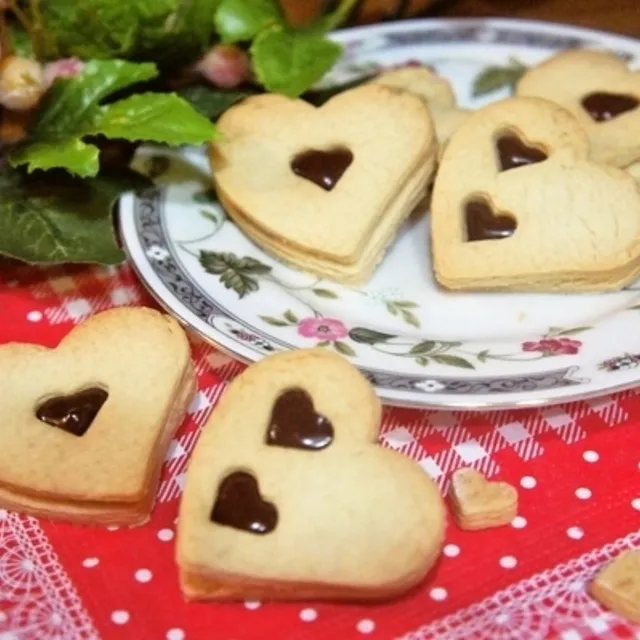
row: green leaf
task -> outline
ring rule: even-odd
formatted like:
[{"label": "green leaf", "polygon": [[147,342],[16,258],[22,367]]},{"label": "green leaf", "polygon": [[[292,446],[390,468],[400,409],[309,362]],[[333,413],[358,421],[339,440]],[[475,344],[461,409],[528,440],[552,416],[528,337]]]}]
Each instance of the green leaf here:
[{"label": "green leaf", "polygon": [[316,344],[317,347],[326,347],[330,345],[331,343],[328,341],[321,341]]},{"label": "green leaf", "polygon": [[296,325],[298,324],[299,320],[295,314],[290,310],[286,310],[283,315],[286,320],[290,323]]},{"label": "green leaf", "polygon": [[144,140],[178,145],[188,143],[194,144],[210,140],[214,134],[214,127],[207,119],[191,109],[182,99],[172,94],[139,94],[118,102],[102,105],[102,101],[115,92],[155,76],[157,72],[155,65],[130,63],[120,60],[88,62],[82,74],[72,78],[58,79],[47,95],[31,127],[28,142],[14,151],[9,158],[13,166],[27,165],[28,170],[62,168],[83,177],[96,175],[99,169],[98,148],[92,144],[88,144],[82,139],[94,135],[135,141]]},{"label": "green leaf", "polygon": [[232,269],[227,269],[220,275],[220,282],[228,289],[235,291],[240,299],[244,298],[247,295],[259,290],[259,285],[256,279]]},{"label": "green leaf", "polygon": [[436,346],[436,342],[432,340],[423,340],[415,345],[410,349],[409,354],[414,355],[420,355],[430,353]]},{"label": "green leaf", "polygon": [[351,340],[357,343],[368,344],[372,345],[377,343],[386,342],[391,339],[396,338],[397,336],[362,327],[354,327],[349,332],[349,336]]},{"label": "green leaf", "polygon": [[350,357],[356,356],[356,352],[347,344],[343,342],[339,341],[334,341],[333,345],[336,351],[342,355],[347,356],[352,356]]},{"label": "green leaf", "polygon": [[316,106],[320,106],[336,95],[343,92],[361,85],[374,78],[378,74],[368,74],[364,76],[344,83],[332,85],[321,89],[313,89],[307,92],[304,96],[305,100]]},{"label": "green leaf", "polygon": [[419,308],[420,305],[414,302],[409,301],[405,301],[399,300],[401,301],[394,300],[393,303],[396,307],[404,308],[408,309]]},{"label": "green leaf", "polygon": [[264,30],[255,38],[250,49],[254,69],[258,79],[269,91],[283,94],[290,97],[299,96],[321,79],[340,57],[342,50],[341,46],[316,33],[292,32],[279,26],[275,26]]},{"label": "green leaf", "polygon": [[316,26],[317,29],[325,31],[331,31],[337,28],[346,21],[353,10],[356,6],[359,0],[341,0],[335,10],[322,18]]},{"label": "green leaf", "polygon": [[517,60],[512,58],[509,65],[503,66],[488,66],[474,79],[472,90],[472,96],[479,97],[507,87],[512,93],[521,76],[527,71],[527,67]]},{"label": "green leaf", "polygon": [[478,353],[476,357],[477,357],[478,361],[482,363],[486,362],[490,352],[488,349],[487,349]]},{"label": "green leaf", "polygon": [[26,57],[33,57],[34,54],[31,39],[28,33],[21,28],[14,24],[12,24],[8,31],[12,50],[15,55]]},{"label": "green leaf", "polygon": [[193,85],[178,91],[178,95],[188,102],[192,107],[202,115],[212,120],[216,119],[230,107],[234,104],[255,93],[251,91],[223,91],[211,85]]},{"label": "green leaf", "polygon": [[559,331],[556,335],[559,336],[569,336],[578,334],[591,329],[592,327],[584,326],[582,327],[578,327]]},{"label": "green leaf", "polygon": [[278,327],[283,327],[288,326],[288,323],[282,320],[269,316],[260,315],[259,317],[265,322],[270,325]]},{"label": "green leaf", "polygon": [[423,366],[427,366],[429,363],[429,358],[425,356],[418,356],[415,358],[415,362],[419,365]]},{"label": "green leaf", "polygon": [[223,42],[232,43],[251,40],[260,32],[267,27],[274,24],[284,24],[285,20],[279,4],[274,0],[232,0],[221,0],[215,15],[215,25],[218,33]]},{"label": "green leaf", "polygon": [[443,354],[435,355],[436,354],[430,356],[436,363],[448,366],[459,367],[457,368],[473,369],[475,368],[470,362],[465,359],[461,357],[447,354]]},{"label": "green leaf", "polygon": [[89,180],[77,179],[62,171],[56,171],[26,175],[21,171],[6,168],[0,172],[0,253],[28,262],[42,264],[67,263],[91,263],[116,264],[123,261],[124,255],[116,243],[112,213],[113,206],[122,193],[150,186],[150,182],[144,177],[133,172],[104,174]]},{"label": "green leaf", "polygon": [[218,201],[216,193],[213,188],[209,188],[198,192],[193,195],[193,201],[200,204],[216,204]]},{"label": "green leaf", "polygon": [[396,316],[398,315],[398,310],[394,303],[392,302],[387,302],[386,301],[385,306],[387,310],[391,315]]},{"label": "green leaf", "polygon": [[331,299],[335,299],[339,298],[338,294],[330,290],[322,288],[315,288],[311,290],[315,295],[322,298]]},{"label": "green leaf", "polygon": [[400,308],[400,312],[403,319],[406,323],[411,325],[419,329],[421,325],[420,321],[416,315],[404,308]]},{"label": "green leaf", "polygon": [[204,209],[200,209],[199,212],[200,216],[205,219],[213,223],[217,226],[219,222],[218,218],[215,213],[208,211]]}]

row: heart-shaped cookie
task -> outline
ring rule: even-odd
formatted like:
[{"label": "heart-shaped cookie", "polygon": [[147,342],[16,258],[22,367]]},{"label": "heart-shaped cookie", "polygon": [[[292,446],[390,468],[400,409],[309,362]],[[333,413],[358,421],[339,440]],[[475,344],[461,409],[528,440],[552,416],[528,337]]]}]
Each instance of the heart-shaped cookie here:
[{"label": "heart-shaped cookie", "polygon": [[0,449],[0,504],[4,507],[46,517],[96,524],[142,524],[150,515],[164,454],[195,390],[188,340],[177,322],[151,309],[125,308],[100,313],[77,327],[54,349],[15,343],[0,346],[0,369],[2,376],[0,403],[2,442]]},{"label": "heart-shaped cookie", "polygon": [[[444,506],[436,485],[417,464],[398,453],[377,444],[381,405],[368,381],[343,358],[319,348],[274,355],[250,367],[231,384],[202,431],[189,466],[178,522],[177,555],[183,591],[189,599],[271,598],[276,599],[379,599],[399,594],[419,582],[433,564],[439,552],[444,532]],[[308,445],[316,439],[320,430],[322,447]],[[276,423],[278,438],[272,438]]]},{"label": "heart-shaped cookie", "polygon": [[449,496],[456,522],[461,529],[468,530],[479,530],[508,524],[516,517],[518,506],[518,496],[516,488],[505,482],[488,481],[481,473],[471,468],[462,468],[453,473]]},{"label": "heart-shaped cookie", "polygon": [[640,193],[634,180],[626,171],[596,163],[589,158],[589,144],[584,130],[568,111],[546,100],[535,98],[510,98],[487,106],[472,115],[452,137],[445,151],[434,186],[431,213],[433,260],[437,281],[446,288],[465,290],[586,291],[615,290],[634,280],[640,270]]},{"label": "heart-shaped cookie", "polygon": [[319,108],[306,102],[272,94],[251,97],[228,110],[217,123],[222,136],[211,145],[211,160],[216,190],[228,213],[246,234],[268,252],[298,268],[345,282],[361,282],[367,279],[402,223],[424,196],[435,168],[437,145],[429,112],[422,100],[406,92],[378,85],[366,85],[339,94]]},{"label": "heart-shaped cookie", "polygon": [[590,586],[590,592],[593,597],[611,610],[635,623],[640,624],[640,550],[629,550],[622,553],[598,573]]},{"label": "heart-shaped cookie", "polygon": [[527,72],[521,78],[517,87],[517,96],[535,96],[551,100],[571,111],[588,133],[594,160],[613,164],[624,167],[640,158],[640,72],[629,70],[624,61],[611,52],[603,51],[571,49],[555,55]]}]

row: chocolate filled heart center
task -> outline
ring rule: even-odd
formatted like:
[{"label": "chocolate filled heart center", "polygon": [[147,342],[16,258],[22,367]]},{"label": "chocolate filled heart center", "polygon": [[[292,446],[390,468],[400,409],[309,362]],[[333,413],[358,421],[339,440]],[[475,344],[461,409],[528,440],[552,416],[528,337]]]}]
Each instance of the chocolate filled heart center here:
[{"label": "chocolate filled heart center", "polygon": [[331,191],[336,185],[353,161],[353,155],[351,151],[343,147],[337,147],[326,151],[310,149],[296,155],[291,162],[291,169],[297,175],[314,183],[326,191]]},{"label": "chocolate filled heart center", "polygon": [[605,122],[613,119],[624,113],[632,110],[636,108],[640,105],[640,100],[630,95],[609,93],[605,92],[595,92],[586,96],[582,101],[582,106],[594,121],[599,122]]},{"label": "chocolate filled heart center", "polygon": [[549,157],[544,151],[534,146],[530,146],[525,143],[515,134],[509,133],[500,136],[496,141],[500,170],[504,171],[544,161]]},{"label": "chocolate filled heart center", "polygon": [[92,387],[73,394],[57,396],[46,401],[39,406],[36,411],[36,416],[40,421],[63,430],[75,436],[83,436],[91,425],[108,397],[108,392],[98,387]]},{"label": "chocolate filled heart center", "polygon": [[494,213],[493,209],[487,201],[478,199],[468,201],[465,207],[465,217],[467,236],[467,242],[487,240],[495,240],[502,239],[512,236],[517,227],[517,223],[515,219],[512,215],[502,213],[498,214]]},{"label": "chocolate filled heart center", "polygon": [[334,432],[332,423],[326,418],[315,411],[312,400],[308,393],[301,389],[290,389],[281,394],[276,401],[273,408],[267,433],[266,444],[271,445],[309,450],[321,450],[330,445],[333,440]]},{"label": "chocolate filled heart center", "polygon": [[265,534],[274,530],[277,524],[278,518],[276,507],[261,497],[257,481],[251,474],[241,471],[237,471],[226,476],[220,484],[217,497],[210,516],[210,520],[215,523],[256,534]]}]

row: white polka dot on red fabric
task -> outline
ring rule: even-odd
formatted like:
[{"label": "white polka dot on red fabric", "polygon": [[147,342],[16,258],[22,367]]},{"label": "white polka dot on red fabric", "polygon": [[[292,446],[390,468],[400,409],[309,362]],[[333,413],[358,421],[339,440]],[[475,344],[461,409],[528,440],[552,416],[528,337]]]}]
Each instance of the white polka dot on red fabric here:
[{"label": "white polka dot on red fabric", "polygon": [[152,572],[147,569],[140,569],[135,572],[135,578],[138,582],[145,583],[149,582],[152,578]]},{"label": "white polka dot on red fabric", "polygon": [[596,452],[592,450],[588,450],[583,453],[583,458],[586,462],[593,463],[598,461],[599,459],[599,454]]},{"label": "white polka dot on red fabric", "polygon": [[259,601],[245,601],[244,605],[247,609],[251,610],[255,610],[259,608],[261,606],[261,602]]},{"label": "white polka dot on red fabric", "polygon": [[507,569],[511,569],[517,566],[517,559],[513,556],[507,555],[509,556],[504,556],[500,558],[499,563],[502,568]]},{"label": "white polka dot on red fabric", "polygon": [[522,487],[526,489],[530,489],[534,488],[537,484],[537,482],[535,478],[531,476],[525,476],[521,479],[520,483]]},{"label": "white polka dot on red fabric", "polygon": [[38,322],[42,320],[42,313],[39,311],[31,311],[26,316],[28,321],[33,322]]},{"label": "white polka dot on red fabric", "polygon": [[116,531],[120,528],[118,526],[112,525],[111,526],[107,526],[107,530],[110,531]]},{"label": "white polka dot on red fabric", "polygon": [[512,527],[517,529],[521,529],[527,526],[527,519],[522,516],[516,516],[511,522]]},{"label": "white polka dot on red fabric", "polygon": [[167,528],[163,528],[158,531],[157,536],[159,540],[164,541],[169,541],[173,539],[174,535],[174,534],[173,530]]},{"label": "white polka dot on red fabric", "polygon": [[363,619],[358,622],[356,626],[357,630],[361,633],[366,634],[373,632],[375,628],[375,622],[369,619]]},{"label": "white polka dot on red fabric", "polygon": [[436,587],[431,590],[429,594],[431,598],[436,601],[443,601],[447,598],[448,594],[447,590],[441,587]]},{"label": "white polka dot on red fabric", "polygon": [[127,623],[130,619],[130,615],[128,611],[124,610],[117,610],[112,612],[111,617],[112,622],[119,625]]},{"label": "white polka dot on red fabric", "polygon": [[573,526],[567,529],[567,535],[572,539],[577,540],[581,539],[584,535],[584,531],[580,528],[581,527]]},{"label": "white polka dot on red fabric", "polygon": [[83,560],[82,565],[87,568],[91,568],[96,567],[99,563],[99,559],[96,557],[88,557]]},{"label": "white polka dot on red fabric", "polygon": [[590,489],[583,487],[576,489],[575,494],[577,498],[582,500],[586,500],[592,497],[592,493]]},{"label": "white polka dot on red fabric", "polygon": [[316,620],[318,616],[317,611],[312,608],[306,608],[300,611],[299,617],[302,621],[309,622]]},{"label": "white polka dot on red fabric", "polygon": [[185,632],[179,628],[173,628],[168,631],[166,635],[166,640],[185,640],[186,636]]},{"label": "white polka dot on red fabric", "polygon": [[638,511],[640,511],[640,498],[636,498],[632,500],[631,504],[632,508]]},{"label": "white polka dot on red fabric", "polygon": [[458,556],[460,553],[460,548],[458,545],[452,544],[448,544],[444,547],[443,551],[444,555],[451,558]]}]

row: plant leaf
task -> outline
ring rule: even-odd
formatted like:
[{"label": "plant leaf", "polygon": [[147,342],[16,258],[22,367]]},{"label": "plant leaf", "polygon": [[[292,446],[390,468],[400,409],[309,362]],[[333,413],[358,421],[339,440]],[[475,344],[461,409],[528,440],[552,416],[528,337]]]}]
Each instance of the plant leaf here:
[{"label": "plant leaf", "polygon": [[315,288],[311,290],[315,295],[322,298],[331,299],[335,299],[339,298],[338,294],[330,290],[322,288]]},{"label": "plant leaf", "polygon": [[281,93],[290,97],[299,96],[321,79],[340,57],[342,50],[341,46],[321,35],[310,33],[289,31],[280,26],[274,26],[262,31],[254,40],[250,49],[254,69],[259,82],[272,92]]},{"label": "plant leaf", "polygon": [[290,323],[296,325],[298,324],[299,320],[295,314],[290,310],[288,309],[283,314],[285,319]]},{"label": "plant leaf", "polygon": [[414,355],[421,355],[429,353],[436,347],[436,342],[432,340],[423,340],[415,345],[410,349],[409,354]]},{"label": "plant leaf", "polygon": [[282,320],[269,316],[260,315],[259,317],[265,322],[270,325],[278,327],[284,327],[288,326],[288,323]]},{"label": "plant leaf", "polygon": [[488,66],[474,79],[472,90],[472,96],[479,97],[506,88],[512,91],[520,78],[528,68],[517,60],[512,58],[509,65],[503,66]]},{"label": "plant leaf", "polygon": [[116,264],[123,261],[124,255],[116,243],[112,213],[113,205],[124,192],[141,189],[151,184],[145,177],[132,171],[104,174],[90,180],[79,180],[62,171],[39,173],[28,176],[21,171],[5,168],[0,174],[0,253],[28,262],[40,264],[71,263],[91,263]]},{"label": "plant leaf", "polygon": [[343,342],[339,341],[334,341],[333,345],[336,351],[342,355],[349,356],[356,356],[356,352],[347,344]]},{"label": "plant leaf", "polygon": [[362,327],[354,327],[349,332],[349,336],[351,340],[357,343],[368,344],[372,345],[377,343],[386,342],[391,339],[396,338],[397,336]]},{"label": "plant leaf", "polygon": [[96,135],[134,141],[145,140],[178,145],[187,143],[194,144],[210,140],[215,132],[212,123],[174,94],[140,94],[105,106],[100,103],[115,92],[158,75],[155,65],[130,63],[120,60],[87,62],[84,72],[75,77],[58,79],[46,96],[30,129],[28,141],[9,155],[12,166],[26,165],[28,170],[62,168],[82,177],[95,176],[99,169],[98,147],[83,141],[86,137]]},{"label": "plant leaf", "polygon": [[260,32],[267,27],[274,24],[284,25],[285,20],[279,4],[274,0],[232,0],[221,0],[216,12],[214,21],[217,31],[223,42],[232,43],[251,40]]},{"label": "plant leaf", "polygon": [[448,354],[435,354],[430,356],[436,363],[448,366],[459,367],[457,368],[473,369],[475,368],[470,362],[465,359],[461,357]]},{"label": "plant leaf", "polygon": [[211,85],[204,85],[200,84],[187,87],[178,91],[178,95],[186,101],[197,111],[202,115],[212,120],[216,119],[230,107],[234,104],[253,94],[251,91],[223,91]]}]

